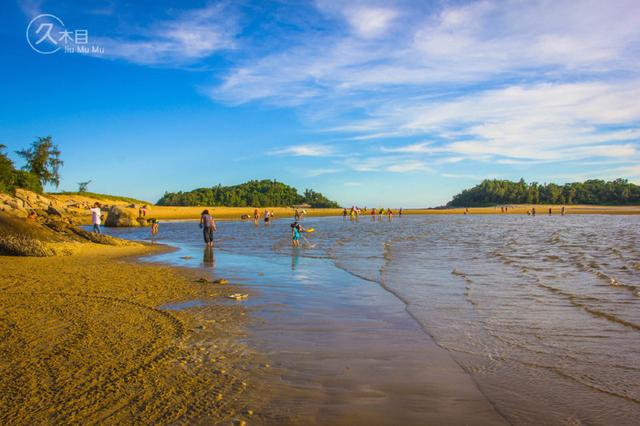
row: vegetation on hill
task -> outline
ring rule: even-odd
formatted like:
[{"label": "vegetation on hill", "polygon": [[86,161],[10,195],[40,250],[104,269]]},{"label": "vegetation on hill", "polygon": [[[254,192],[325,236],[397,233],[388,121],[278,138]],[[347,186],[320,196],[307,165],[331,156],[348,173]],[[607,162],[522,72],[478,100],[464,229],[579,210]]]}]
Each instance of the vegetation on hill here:
[{"label": "vegetation on hill", "polygon": [[242,184],[230,186],[219,185],[208,188],[201,188],[187,192],[165,193],[156,205],[173,206],[193,206],[266,207],[288,206],[306,203],[313,207],[326,208],[332,208],[339,207],[337,203],[328,199],[320,193],[307,189],[301,196],[295,188],[274,180],[252,180]]},{"label": "vegetation on hill", "polygon": [[146,201],[128,197],[97,193],[90,192],[86,191],[78,192],[70,192],[65,192],[51,193],[51,195],[59,195],[76,196],[80,196],[100,200],[107,200],[120,201],[133,204],[143,204],[152,205],[153,203]]},{"label": "vegetation on hill", "polygon": [[467,189],[458,194],[448,203],[446,207],[476,207],[503,204],[598,204],[610,205],[640,204],[640,186],[630,183],[625,179],[617,179],[613,181],[595,180],[590,180],[559,185],[552,183],[547,184],[527,183],[522,179],[517,182],[493,179],[495,180],[485,180],[471,189]]}]

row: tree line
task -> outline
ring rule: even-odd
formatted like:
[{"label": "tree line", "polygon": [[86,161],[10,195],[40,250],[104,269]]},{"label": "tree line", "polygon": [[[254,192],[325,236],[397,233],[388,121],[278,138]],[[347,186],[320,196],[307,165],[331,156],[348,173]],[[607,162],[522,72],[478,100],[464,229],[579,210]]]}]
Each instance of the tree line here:
[{"label": "tree line", "polygon": [[186,192],[165,192],[164,196],[158,201],[156,205],[173,206],[219,206],[242,207],[269,207],[288,206],[302,204],[308,204],[312,207],[323,208],[334,208],[340,206],[334,201],[330,200],[320,193],[307,188],[301,196],[295,188],[274,180],[252,180],[241,184],[229,186],[218,185],[210,188],[201,188]]},{"label": "tree line", "polygon": [[25,166],[20,170],[16,169],[13,163],[6,154],[6,146],[0,143],[0,192],[10,193],[19,188],[30,190],[41,194],[45,184],[51,184],[57,187],[60,182],[59,168],[63,166],[63,162],[60,158],[61,153],[57,146],[53,143],[51,136],[46,137],[40,137],[29,146],[31,147],[15,152],[25,160]]},{"label": "tree line", "polygon": [[640,186],[630,183],[625,179],[618,179],[611,181],[593,179],[582,182],[577,182],[560,185],[554,183],[540,184],[536,182],[526,183],[523,178],[516,182],[505,180],[487,179],[472,188],[464,190],[447,203],[447,207],[476,207],[507,204],[606,204],[613,205],[640,204]]}]

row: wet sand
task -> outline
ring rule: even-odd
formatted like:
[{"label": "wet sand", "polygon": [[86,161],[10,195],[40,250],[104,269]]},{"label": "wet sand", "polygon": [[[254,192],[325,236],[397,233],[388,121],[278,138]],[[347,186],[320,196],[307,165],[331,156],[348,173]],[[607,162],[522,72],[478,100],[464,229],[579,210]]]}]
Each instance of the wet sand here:
[{"label": "wet sand", "polygon": [[[56,423],[105,423],[120,424],[143,423],[219,423],[242,418],[243,411],[257,408],[257,387],[250,379],[251,371],[260,368],[260,358],[237,340],[246,322],[244,309],[240,305],[224,303],[220,296],[233,291],[233,287],[194,283],[193,274],[165,266],[137,264],[121,256],[137,256],[157,251],[149,247],[111,247],[87,245],[83,254],[52,258],[0,257],[0,408],[0,423],[18,425]],[[184,312],[159,309],[162,304],[194,297],[212,301],[206,308]]]},{"label": "wet sand", "polygon": [[[480,391],[469,375],[454,360],[447,351],[439,347],[407,312],[405,304],[378,285],[363,280],[333,266],[329,260],[298,257],[293,250],[291,259],[283,257],[262,258],[216,251],[215,271],[238,283],[239,289],[253,293],[245,304],[251,312],[246,342],[269,359],[270,367],[261,371],[264,391],[271,397],[252,421],[266,424],[323,425],[471,424],[488,425],[506,424],[505,420]],[[151,258],[152,262],[164,262],[201,268],[199,247],[180,245],[180,251]],[[195,306],[206,306],[207,301],[193,300]]]}]

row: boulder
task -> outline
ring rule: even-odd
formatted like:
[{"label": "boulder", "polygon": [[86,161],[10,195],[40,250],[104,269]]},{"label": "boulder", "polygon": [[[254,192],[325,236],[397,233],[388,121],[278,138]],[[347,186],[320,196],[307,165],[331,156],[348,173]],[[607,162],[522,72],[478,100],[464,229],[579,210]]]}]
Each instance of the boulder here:
[{"label": "boulder", "polygon": [[47,212],[48,214],[57,216],[62,217],[63,215],[60,211],[51,205],[49,205],[47,209]]},{"label": "boulder", "polygon": [[140,226],[134,214],[118,206],[112,206],[109,210],[107,217],[104,224],[108,227],[131,227]]},{"label": "boulder", "polygon": [[142,217],[137,217],[136,220],[139,224],[139,225],[144,227],[148,226],[148,222],[146,218]]}]

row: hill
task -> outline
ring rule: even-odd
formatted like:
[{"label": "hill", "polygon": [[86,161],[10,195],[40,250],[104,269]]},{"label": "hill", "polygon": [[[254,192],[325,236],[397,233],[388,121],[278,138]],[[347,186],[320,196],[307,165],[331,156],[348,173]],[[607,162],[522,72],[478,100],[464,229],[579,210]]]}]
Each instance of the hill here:
[{"label": "hill", "polygon": [[522,179],[517,182],[493,179],[495,180],[485,180],[471,189],[467,189],[456,195],[447,203],[447,207],[478,207],[505,204],[550,204],[623,205],[640,204],[640,186],[630,183],[624,179],[617,179],[613,181],[595,180],[588,180],[584,182],[577,182],[560,185],[552,183],[546,184],[540,184],[533,182],[528,184]]},{"label": "hill", "polygon": [[160,206],[217,206],[240,207],[282,207],[308,203],[313,208],[334,208],[339,207],[337,202],[328,199],[322,194],[309,189],[305,190],[304,194],[300,195],[296,189],[283,183],[273,180],[252,180],[241,184],[230,186],[219,185],[208,188],[201,188],[186,192],[167,192],[156,204]]}]

